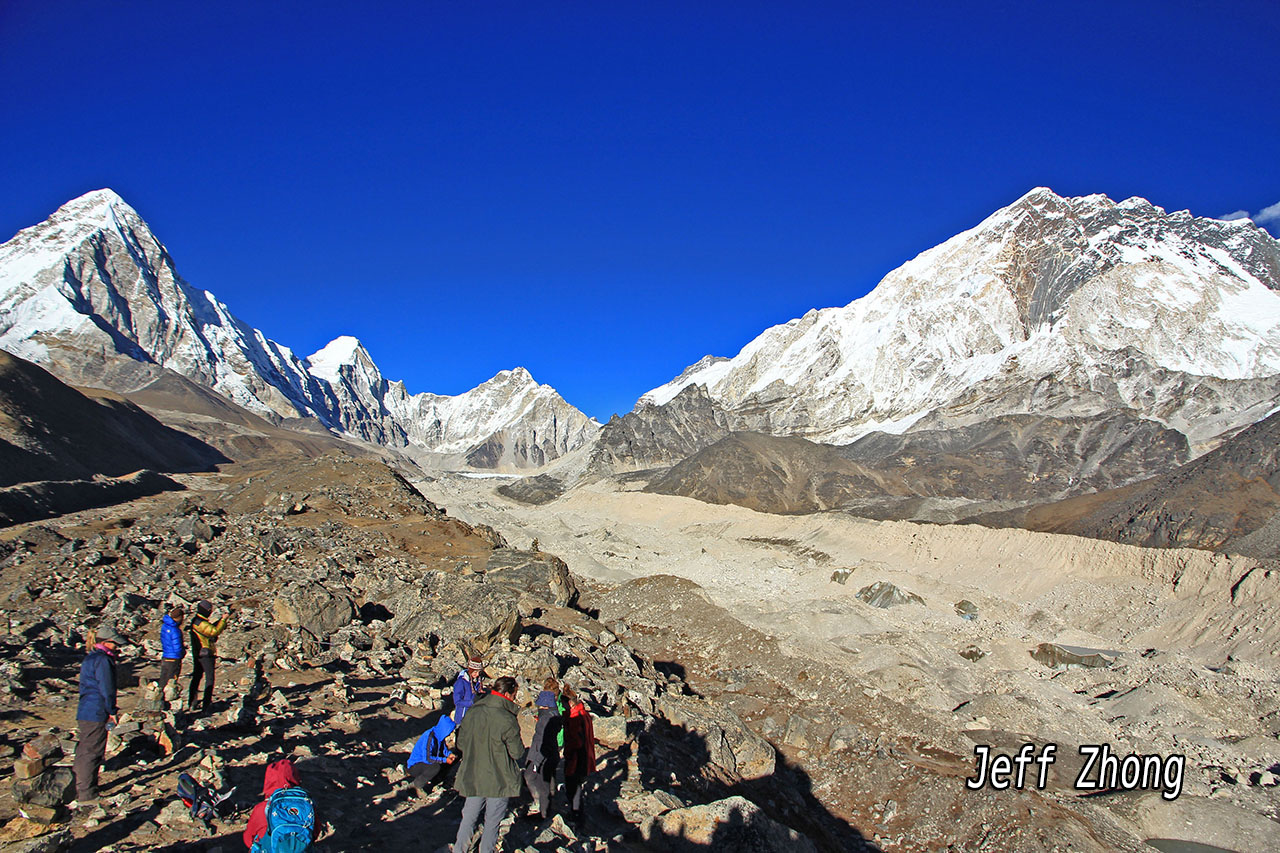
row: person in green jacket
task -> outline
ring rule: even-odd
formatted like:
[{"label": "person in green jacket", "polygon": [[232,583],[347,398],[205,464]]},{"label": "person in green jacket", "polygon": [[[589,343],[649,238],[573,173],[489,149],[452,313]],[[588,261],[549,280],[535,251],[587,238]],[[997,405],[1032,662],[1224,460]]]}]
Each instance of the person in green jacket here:
[{"label": "person in green jacket", "polygon": [[491,853],[495,850],[500,823],[507,813],[508,799],[520,796],[522,783],[520,768],[525,752],[518,725],[516,700],[518,686],[514,678],[503,676],[494,681],[490,692],[479,698],[466,714],[455,735],[455,747],[462,756],[453,787],[465,800],[461,821],[453,848],[454,853],[466,853],[481,810],[486,814],[479,853]]}]

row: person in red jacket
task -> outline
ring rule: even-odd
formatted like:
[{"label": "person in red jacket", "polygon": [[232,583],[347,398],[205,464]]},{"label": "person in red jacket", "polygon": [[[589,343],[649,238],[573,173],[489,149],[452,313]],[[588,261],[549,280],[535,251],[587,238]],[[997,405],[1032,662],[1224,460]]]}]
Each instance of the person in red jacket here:
[{"label": "person in red jacket", "polygon": [[582,700],[572,688],[565,684],[562,695],[568,700],[569,714],[564,723],[565,741],[564,746],[565,791],[570,803],[570,819],[576,822],[582,820],[583,806],[583,791],[587,776],[596,770],[595,740],[591,715]]},{"label": "person in red jacket", "polygon": [[[272,794],[281,789],[301,786],[292,759],[282,758],[267,765],[265,772],[262,794],[264,799],[255,806],[251,813],[246,829],[242,837],[246,847],[251,849],[255,841],[265,834],[267,829],[267,806]],[[313,828],[313,837],[319,833],[319,823]]]}]

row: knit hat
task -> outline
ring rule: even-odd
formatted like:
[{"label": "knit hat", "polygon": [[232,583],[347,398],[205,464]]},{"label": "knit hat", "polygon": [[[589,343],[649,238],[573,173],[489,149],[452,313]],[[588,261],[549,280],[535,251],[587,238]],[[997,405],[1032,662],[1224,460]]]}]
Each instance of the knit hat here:
[{"label": "knit hat", "polygon": [[468,660],[466,669],[479,671],[483,670],[484,666],[483,660],[479,658],[473,657]]},{"label": "knit hat", "polygon": [[118,645],[125,644],[124,638],[118,633],[114,627],[109,624],[102,624],[96,629],[95,636],[97,642],[112,642]]},{"label": "knit hat", "polygon": [[548,690],[543,690],[538,694],[535,705],[540,708],[556,709],[558,707],[555,692]]},{"label": "knit hat", "polygon": [[200,600],[197,605],[197,613],[203,616],[210,616],[213,610],[213,606],[211,602],[207,600]]}]

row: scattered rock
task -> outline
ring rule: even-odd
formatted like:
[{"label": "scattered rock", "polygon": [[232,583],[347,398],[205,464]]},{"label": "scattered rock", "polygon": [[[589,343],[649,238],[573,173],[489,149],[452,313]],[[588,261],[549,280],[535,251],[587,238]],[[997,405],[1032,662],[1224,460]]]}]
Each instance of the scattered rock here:
[{"label": "scattered rock", "polygon": [[925,604],[924,600],[916,594],[903,590],[891,583],[884,581],[878,581],[859,590],[856,597],[869,605],[883,609],[906,604]]}]

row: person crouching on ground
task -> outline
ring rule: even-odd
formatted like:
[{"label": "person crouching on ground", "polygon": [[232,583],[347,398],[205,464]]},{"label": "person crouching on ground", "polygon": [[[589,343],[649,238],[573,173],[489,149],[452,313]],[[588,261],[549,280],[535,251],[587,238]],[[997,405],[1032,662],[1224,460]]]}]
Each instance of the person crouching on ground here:
[{"label": "person crouching on ground", "polygon": [[466,853],[481,810],[485,811],[483,832],[479,853],[491,853],[495,850],[500,824],[506,813],[509,799],[520,795],[521,785],[520,765],[525,752],[518,725],[516,699],[518,686],[514,678],[504,676],[495,680],[491,691],[477,700],[457,729],[456,744],[462,758],[453,787],[465,800],[461,821],[452,853]]},{"label": "person crouching on ground", "polygon": [[434,727],[426,732],[416,741],[406,764],[406,768],[414,786],[420,794],[426,795],[428,790],[435,783],[443,780],[445,769],[455,762],[457,755],[445,742],[455,729],[455,724],[447,714],[443,714]]},{"label": "person crouching on ground", "polygon": [[101,625],[89,640],[89,651],[81,665],[79,680],[79,701],[77,711],[78,732],[74,763],[78,804],[91,803],[97,799],[98,777],[105,755],[108,728],[115,724],[117,712],[117,660],[119,647],[124,644],[123,638],[109,625]]},{"label": "person crouching on ground", "polygon": [[184,642],[181,627],[185,615],[181,608],[175,606],[163,618],[160,631],[162,650],[162,658],[160,667],[159,686],[162,694],[169,681],[179,677],[184,650]]},{"label": "person crouching on ground", "polygon": [[[225,614],[215,622],[210,620],[213,610],[213,604],[205,599],[197,604],[197,615],[191,625],[190,632],[191,648],[194,666],[188,694],[188,707],[192,713],[208,711],[212,701],[215,679],[216,644],[218,638],[224,630],[230,613]],[[196,701],[202,678],[204,682],[203,701],[197,709]]]},{"label": "person crouching on ground", "polygon": [[557,738],[561,730],[562,725],[554,679],[547,679],[535,703],[538,713],[536,726],[526,760],[523,773],[525,781],[534,799],[534,810],[530,812],[530,818],[535,814],[544,820],[550,816],[552,796],[560,754]]},{"label": "person crouching on ground", "polygon": [[565,789],[570,805],[570,818],[577,823],[583,818],[583,795],[587,776],[596,770],[595,743],[592,718],[581,697],[567,684],[563,691],[570,707],[569,714],[565,722]]}]

